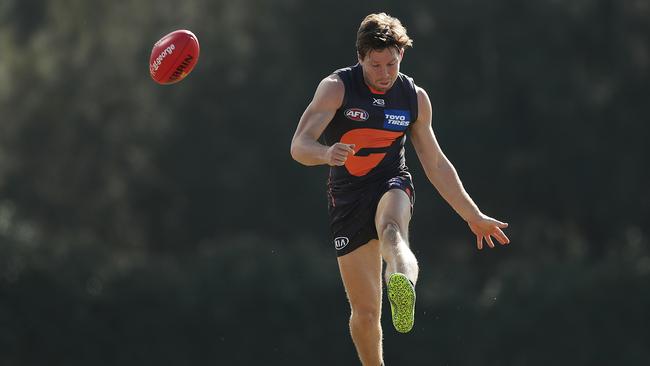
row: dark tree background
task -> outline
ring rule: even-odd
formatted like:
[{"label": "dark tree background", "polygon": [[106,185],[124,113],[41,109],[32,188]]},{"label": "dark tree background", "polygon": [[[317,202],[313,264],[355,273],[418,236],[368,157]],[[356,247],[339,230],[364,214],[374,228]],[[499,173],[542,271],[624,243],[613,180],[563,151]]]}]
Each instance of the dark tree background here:
[{"label": "dark tree background", "polygon": [[[385,11],[402,19],[415,43],[401,67],[429,92],[434,108],[434,131],[472,196],[486,213],[509,222],[510,247],[477,252],[471,232],[428,183],[410,146],[407,154],[418,192],[410,239],[421,264],[416,327],[407,335],[397,335],[384,315],[386,361],[392,365],[642,365],[650,364],[650,149],[650,0],[415,1],[334,2],[318,0],[158,1],[1,0],[0,13],[0,365],[358,365],[347,329],[348,307],[328,235],[325,192],[326,167],[304,168],[290,158],[289,144],[299,117],[310,100],[318,82],[332,70],[355,63],[354,40],[359,21],[370,12]],[[196,69],[183,83],[162,87],[150,81],[147,61],[154,41],[179,27],[193,30],[200,40],[202,52]]]}]

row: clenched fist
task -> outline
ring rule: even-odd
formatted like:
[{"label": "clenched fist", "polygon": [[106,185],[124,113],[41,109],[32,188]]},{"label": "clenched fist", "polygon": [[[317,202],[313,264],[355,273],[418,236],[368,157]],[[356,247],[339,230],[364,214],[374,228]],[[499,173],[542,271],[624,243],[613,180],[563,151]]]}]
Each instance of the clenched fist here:
[{"label": "clenched fist", "polygon": [[326,160],[328,165],[333,166],[340,166],[344,165],[348,157],[348,156],[356,154],[354,150],[355,145],[353,144],[336,143],[329,147],[326,153]]}]

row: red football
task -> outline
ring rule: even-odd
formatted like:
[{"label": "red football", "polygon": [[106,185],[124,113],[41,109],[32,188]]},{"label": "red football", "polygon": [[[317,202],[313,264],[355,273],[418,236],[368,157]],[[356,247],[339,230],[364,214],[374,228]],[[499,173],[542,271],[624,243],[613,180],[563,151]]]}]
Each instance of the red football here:
[{"label": "red football", "polygon": [[187,30],[176,30],[166,35],[154,44],[150,58],[150,74],[154,81],[160,84],[171,84],[179,81],[186,77],[193,69],[198,59],[200,50],[197,37],[191,32]]}]

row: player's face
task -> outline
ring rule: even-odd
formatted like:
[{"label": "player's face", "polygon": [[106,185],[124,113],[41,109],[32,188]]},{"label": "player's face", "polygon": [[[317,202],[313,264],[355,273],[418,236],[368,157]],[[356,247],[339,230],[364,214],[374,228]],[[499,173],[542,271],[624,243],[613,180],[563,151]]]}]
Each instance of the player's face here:
[{"label": "player's face", "polygon": [[382,92],[386,92],[392,87],[398,76],[400,64],[403,56],[403,51],[394,47],[391,47],[380,50],[372,50],[366,54],[364,59],[359,58],[359,62],[362,67],[365,81],[367,85],[376,90]]}]

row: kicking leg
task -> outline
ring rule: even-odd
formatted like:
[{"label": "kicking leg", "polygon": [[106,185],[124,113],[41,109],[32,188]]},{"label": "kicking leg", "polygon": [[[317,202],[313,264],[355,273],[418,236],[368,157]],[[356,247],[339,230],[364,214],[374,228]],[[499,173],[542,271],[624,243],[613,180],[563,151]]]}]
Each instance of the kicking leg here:
[{"label": "kicking leg", "polygon": [[383,258],[386,262],[386,281],[393,319],[393,324],[398,331],[404,333],[411,330],[414,322],[415,293],[414,286],[417,280],[419,270],[417,261],[408,244],[408,227],[411,216],[411,204],[408,195],[400,189],[392,189],[385,193],[379,201],[375,220],[380,242],[380,251]]},{"label": "kicking leg", "polygon": [[414,285],[417,280],[419,270],[417,261],[409,246],[408,239],[408,227],[411,217],[411,212],[410,199],[404,191],[397,189],[392,189],[385,193],[379,202],[375,219],[378,235],[379,235],[381,255],[386,262],[386,281],[391,274],[396,272],[404,274]]}]

